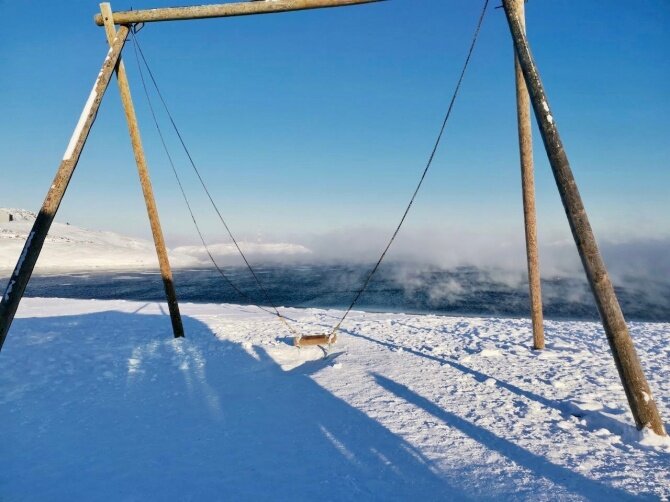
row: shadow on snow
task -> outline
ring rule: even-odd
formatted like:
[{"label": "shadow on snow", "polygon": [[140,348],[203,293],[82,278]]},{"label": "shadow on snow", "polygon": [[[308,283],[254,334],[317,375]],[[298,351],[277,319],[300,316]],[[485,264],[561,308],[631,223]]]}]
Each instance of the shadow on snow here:
[{"label": "shadow on snow", "polygon": [[185,316],[186,339],[170,339],[164,316],[110,312],[46,318],[16,319],[0,361],[0,387],[11,391],[0,396],[0,454],[8,461],[0,474],[0,492],[10,498],[34,494],[46,499],[82,499],[96,493],[96,499],[250,499],[257,500],[354,499],[372,500],[468,498],[436,474],[429,461],[407,442],[318,385],[303,371],[285,372],[259,347],[248,348],[216,338],[205,324]]},{"label": "shadow on snow", "polygon": [[506,439],[500,437],[487,430],[443,409],[424,397],[414,392],[405,386],[378,374],[372,374],[376,382],[385,389],[400,398],[425,411],[449,426],[457,429],[469,437],[506,457],[518,465],[561,486],[590,500],[637,500],[651,498],[643,496],[634,496],[622,490],[608,486],[598,481],[590,479],[565,467],[553,463],[544,458],[525,449]]}]

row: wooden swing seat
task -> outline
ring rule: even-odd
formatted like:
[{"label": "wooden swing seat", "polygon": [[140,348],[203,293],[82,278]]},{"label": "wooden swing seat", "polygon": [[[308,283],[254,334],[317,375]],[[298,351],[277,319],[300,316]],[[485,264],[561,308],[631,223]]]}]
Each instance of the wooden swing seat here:
[{"label": "wooden swing seat", "polygon": [[332,338],[328,335],[306,335],[308,336],[296,337],[294,339],[294,346],[299,347],[334,344],[337,340],[337,336],[333,336]]}]

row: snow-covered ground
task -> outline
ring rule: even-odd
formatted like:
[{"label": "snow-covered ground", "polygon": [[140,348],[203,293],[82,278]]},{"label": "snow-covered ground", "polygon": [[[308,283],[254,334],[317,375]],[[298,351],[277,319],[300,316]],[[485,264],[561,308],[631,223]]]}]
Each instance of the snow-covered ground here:
[{"label": "snow-covered ground", "polygon": [[[37,273],[51,272],[100,270],[104,271],[153,268],[157,268],[157,258],[153,242],[130,237],[107,231],[95,231],[56,221],[52,225],[35,269]],[[0,212],[13,215],[15,221],[7,222],[0,221],[0,274],[11,272],[16,264],[35,219],[35,213],[26,210],[0,208]],[[240,242],[241,247],[248,255],[256,260],[280,257],[297,257],[310,255],[310,250],[300,245],[288,243],[272,243]],[[182,246],[169,250],[170,263],[175,268],[196,267],[210,265],[209,258],[202,246]],[[232,243],[210,245],[210,250],[220,264],[225,264],[231,261],[237,263],[238,251]]]},{"label": "snow-covered ground", "polygon": [[[665,499],[670,495],[670,446],[658,437],[636,432],[601,327],[595,322],[546,322],[547,351],[530,351],[531,329],[527,320],[354,313],[328,359],[319,348],[295,349],[281,323],[252,306],[182,304],[187,338],[173,341],[165,307],[155,303],[25,298],[0,356],[0,457],[0,499],[7,500],[443,500],[455,499],[588,500]],[[662,414],[670,418],[670,324],[634,323],[630,326]],[[301,322],[296,326],[305,334],[323,332],[336,321],[337,311],[287,309],[285,314]]]}]

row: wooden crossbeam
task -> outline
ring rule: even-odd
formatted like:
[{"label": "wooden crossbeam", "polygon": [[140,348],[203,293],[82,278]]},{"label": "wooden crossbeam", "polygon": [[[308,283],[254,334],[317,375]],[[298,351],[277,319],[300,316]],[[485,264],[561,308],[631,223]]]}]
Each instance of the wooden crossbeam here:
[{"label": "wooden crossbeam", "polygon": [[[274,13],[312,9],[338,7],[380,2],[385,0],[263,0],[232,3],[182,7],[160,8],[142,10],[113,12],[113,24],[129,24],[168,21],[227,17]],[[93,19],[98,26],[104,26],[104,20],[102,14],[96,14]]]}]

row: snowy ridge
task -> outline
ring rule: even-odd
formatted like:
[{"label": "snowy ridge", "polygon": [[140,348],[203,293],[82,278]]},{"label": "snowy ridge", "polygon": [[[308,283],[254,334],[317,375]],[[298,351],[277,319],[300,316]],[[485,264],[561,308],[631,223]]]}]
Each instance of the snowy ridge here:
[{"label": "snowy ridge", "polygon": [[[36,266],[36,271],[64,270],[117,269],[157,267],[157,260],[153,244],[147,241],[135,239],[110,232],[92,231],[64,223],[54,222],[48,235],[41,255]],[[35,213],[16,209],[2,209],[15,216],[15,221],[0,224],[0,270],[8,271],[13,269],[36,217]],[[172,253],[171,257],[176,266],[193,266],[199,262],[192,257]]]},{"label": "snowy ridge", "polygon": [[[36,272],[57,271],[119,270],[153,268],[158,267],[154,244],[150,241],[128,237],[113,232],[87,230],[66,223],[54,222],[47,237],[42,253],[36,266]],[[8,273],[14,268],[36,217],[35,213],[19,209],[0,208],[1,211],[14,215],[14,222],[0,222],[0,272]],[[310,254],[310,250],[300,245],[283,243],[256,243],[240,242],[240,246],[247,254],[255,259],[266,259],[279,256],[300,256]],[[182,246],[169,251],[170,264],[175,268],[209,266],[210,262],[205,250],[200,246]],[[237,251],[233,244],[214,244],[209,248],[220,264],[239,263]]]},{"label": "snowy ridge", "polygon": [[[670,497],[670,443],[650,433],[636,432],[602,329],[599,323],[546,321],[547,351],[532,352],[530,320],[354,313],[327,360],[319,348],[296,350],[280,322],[251,306],[182,304],[187,339],[173,340],[165,307],[155,303],[27,298],[23,303],[0,358],[0,421],[0,443],[10,463],[0,473],[2,492],[10,501],[29,493],[37,499],[88,498],[94,493],[98,500],[182,499],[257,500],[656,500]],[[631,323],[631,331],[663,417],[670,418],[670,324]],[[284,309],[302,333],[320,333],[332,326],[339,311]]]}]

